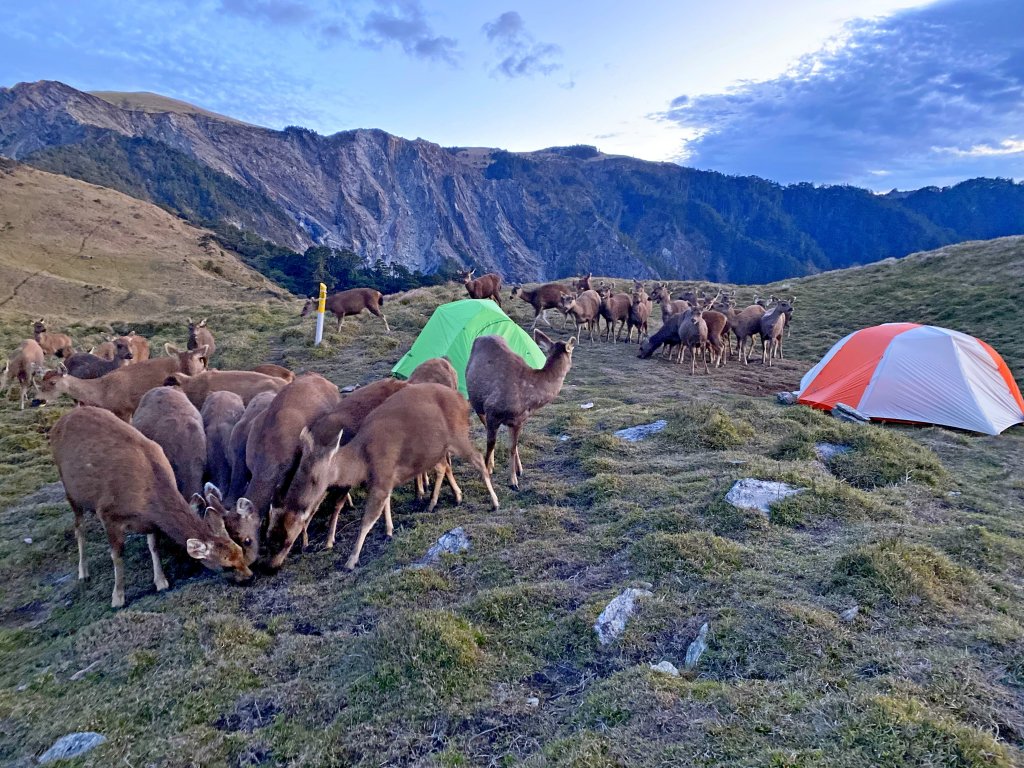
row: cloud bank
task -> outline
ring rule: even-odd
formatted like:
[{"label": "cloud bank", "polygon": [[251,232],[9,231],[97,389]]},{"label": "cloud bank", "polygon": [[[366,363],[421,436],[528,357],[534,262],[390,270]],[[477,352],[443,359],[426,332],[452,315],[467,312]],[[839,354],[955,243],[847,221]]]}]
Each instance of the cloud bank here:
[{"label": "cloud bank", "polygon": [[861,184],[875,188],[946,183],[975,175],[1024,177],[1024,10],[1021,0],[946,0],[921,9],[905,11],[883,19],[859,21],[848,25],[842,36],[817,53],[803,58],[783,76],[764,82],[742,83],[727,93],[676,98],[663,116],[698,134],[677,158],[689,165],[740,174],[753,174],[785,183],[803,181]]},{"label": "cloud bank", "polygon": [[523,19],[517,11],[509,11],[502,14],[494,20],[483,25],[482,32],[504,58],[492,70],[492,75],[502,75],[508,78],[525,77],[550,74],[561,68],[561,48],[554,44],[537,41],[526,29]]}]

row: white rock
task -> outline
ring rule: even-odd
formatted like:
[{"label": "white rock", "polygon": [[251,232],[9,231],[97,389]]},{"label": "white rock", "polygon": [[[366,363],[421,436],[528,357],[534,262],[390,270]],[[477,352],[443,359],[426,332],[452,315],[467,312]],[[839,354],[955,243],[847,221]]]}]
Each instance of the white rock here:
[{"label": "white rock", "polygon": [[855,605],[855,606],[840,613],[840,619],[843,621],[848,623],[853,621],[857,617],[859,613],[859,606]]},{"label": "white rock", "polygon": [[724,499],[735,507],[743,509],[756,509],[768,515],[770,504],[790,496],[804,492],[806,488],[797,488],[781,482],[760,480],[749,478],[737,480]]},{"label": "white rock", "polygon": [[657,664],[650,664],[650,668],[655,671],[663,673],[671,676],[678,677],[679,673],[678,668],[673,664],[666,660],[664,660]]},{"label": "white rock", "polygon": [[535,708],[539,707],[540,702],[539,698],[535,697],[528,697],[526,700],[526,704],[528,707]]},{"label": "white rock", "polygon": [[815,454],[820,461],[827,462],[835,456],[845,454],[851,451],[851,447],[846,445],[825,442],[821,442],[814,445]]},{"label": "white rock", "polygon": [[627,441],[633,442],[641,440],[666,428],[667,424],[667,420],[659,420],[653,423],[631,427],[614,432],[614,436],[618,437]]},{"label": "white rock", "polygon": [[594,626],[600,643],[605,646],[618,638],[623,632],[629,619],[635,611],[638,598],[653,596],[652,592],[648,590],[629,588],[621,593],[608,604],[599,616]]},{"label": "white rock", "polygon": [[695,668],[701,656],[707,648],[707,636],[709,629],[709,625],[706,621],[701,627],[696,638],[688,647],[685,659],[684,666],[685,670],[691,670]]},{"label": "white rock", "polygon": [[22,540],[25,544],[29,545],[33,543],[33,541],[32,537],[26,537]]},{"label": "white rock", "polygon": [[470,539],[462,527],[458,527],[440,536],[435,544],[431,546],[425,556],[411,567],[422,568],[438,563],[444,554],[458,554],[472,549]]},{"label": "white rock", "polygon": [[564,442],[568,441],[570,440],[570,436],[568,434],[564,434],[559,436],[559,441]]},{"label": "white rock", "polygon": [[582,409],[590,409],[594,407],[594,403],[592,402],[588,402],[580,405],[581,410]]},{"label": "white rock", "polygon": [[43,764],[73,758],[83,754],[106,742],[106,737],[98,733],[92,732],[79,732],[66,735],[57,740],[45,753],[38,758],[38,763]]},{"label": "white rock", "polygon": [[796,392],[779,392],[776,396],[777,400],[780,404],[789,405],[796,404],[798,396]]}]

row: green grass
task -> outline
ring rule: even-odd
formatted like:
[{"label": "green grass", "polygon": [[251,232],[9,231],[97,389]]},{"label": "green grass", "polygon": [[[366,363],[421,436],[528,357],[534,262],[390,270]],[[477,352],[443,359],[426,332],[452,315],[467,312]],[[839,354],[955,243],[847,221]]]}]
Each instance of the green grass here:
[{"label": "green grass", "polygon": [[[466,498],[457,508],[446,491],[430,515],[406,487],[394,495],[395,539],[387,544],[379,527],[370,534],[356,573],[340,569],[358,529],[358,514],[343,514],[336,551],[324,552],[325,521],[313,521],[311,551],[293,555],[279,573],[236,587],[169,550],[163,557],[172,589],[154,593],[145,543],[135,536],[126,550],[128,608],[109,610],[112,574],[103,531],[93,519],[86,528],[93,579],[78,585],[71,513],[58,497],[18,506],[23,497],[56,479],[45,437],[62,408],[19,410],[13,399],[0,403],[0,560],[5,575],[0,607],[0,764],[26,764],[65,732],[97,729],[110,740],[75,765],[752,766],[1008,766],[1024,762],[1024,604],[1024,482],[1024,429],[995,438],[936,428],[846,426],[819,412],[774,402],[835,340],[859,323],[896,319],[939,321],[985,335],[1018,368],[1024,360],[1015,332],[982,298],[995,286],[1016,297],[1019,240],[981,244],[972,259],[962,251],[815,277],[768,289],[798,295],[796,322],[785,359],[768,371],[757,364],[691,377],[686,366],[637,359],[635,346],[582,343],[559,399],[531,418],[520,443],[525,472],[519,493],[508,488],[507,448],[499,445],[495,482],[502,509],[491,512],[480,480],[461,462],[455,467]],[[385,303],[394,334],[386,336],[377,317],[351,319],[314,348],[312,321],[298,319],[299,302],[195,307],[182,314],[207,316],[218,343],[218,367],[246,367],[268,361],[322,373],[342,387],[385,376],[440,302],[462,297],[461,286],[443,286]],[[782,480],[808,489],[763,513],[734,510],[723,500],[732,483],[743,477]],[[652,590],[617,643],[599,646],[591,626],[609,600],[628,586]],[[443,532],[464,527],[473,548],[427,569],[408,569]],[[709,647],[696,668],[674,679],[648,667],[665,659],[679,666],[702,623],[710,624]],[[161,343],[186,341],[183,317],[158,316],[132,326]],[[613,437],[614,430],[666,419],[666,430],[636,444]],[[0,319],[0,345],[10,350],[25,330],[11,319]],[[846,445],[850,451],[822,464],[814,451],[819,441]],[[75,338],[98,339],[109,325],[70,325]],[[508,311],[522,324],[532,321],[532,309],[517,301]],[[855,604],[860,614],[850,622],[839,615]],[[955,273],[957,301],[947,300]]]}]

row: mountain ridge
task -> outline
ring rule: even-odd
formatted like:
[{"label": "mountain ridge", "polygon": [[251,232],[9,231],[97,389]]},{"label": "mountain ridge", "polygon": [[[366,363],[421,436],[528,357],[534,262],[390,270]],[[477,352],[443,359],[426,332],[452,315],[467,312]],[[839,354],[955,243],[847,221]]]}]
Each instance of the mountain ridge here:
[{"label": "mountain ridge", "polygon": [[[499,271],[512,281],[550,279],[584,271],[613,275],[761,282],[865,263],[966,240],[1024,233],[1024,187],[1007,180],[972,180],[950,188],[881,195],[853,187],[782,186],[756,177],[738,177],[602,153],[585,145],[516,153],[486,148],[446,148],[422,139],[407,140],[376,129],[356,129],[325,136],[295,125],[278,131],[205,114],[127,110],[61,83],[39,82],[0,89],[0,154],[95,182],[106,168],[124,159],[109,151],[112,136],[158,143],[220,175],[213,187],[224,190],[228,180],[260,198],[260,212],[247,221],[235,211],[213,207],[206,218],[222,219],[296,251],[320,244],[354,252],[370,264],[378,258],[427,273],[452,263]],[[89,164],[67,159],[107,134],[105,148],[89,147]],[[196,212],[170,206],[190,218]]]}]

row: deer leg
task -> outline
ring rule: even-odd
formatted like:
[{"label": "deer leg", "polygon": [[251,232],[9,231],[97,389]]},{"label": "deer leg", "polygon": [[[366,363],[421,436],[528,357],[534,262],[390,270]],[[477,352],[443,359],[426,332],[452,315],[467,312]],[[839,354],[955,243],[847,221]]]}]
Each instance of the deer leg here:
[{"label": "deer leg", "polygon": [[339,315],[341,316],[338,316],[337,328],[337,332],[340,332],[344,319],[344,315]]},{"label": "deer leg", "polygon": [[123,535],[118,531],[117,533],[108,533],[111,555],[114,571],[114,588],[112,593],[111,608],[122,608],[125,603],[125,585],[123,555]]},{"label": "deer leg", "polygon": [[394,534],[394,530],[391,507],[391,494],[389,494],[384,504],[383,512],[385,523],[385,535],[388,540],[392,539]]},{"label": "deer leg", "polygon": [[85,556],[85,538],[83,529],[84,517],[83,511],[76,506],[72,505],[75,515],[75,532],[79,555],[78,572],[78,580],[84,580],[89,578],[88,568]]},{"label": "deer leg", "polygon": [[341,512],[347,504],[354,507],[350,494],[346,493],[335,505],[329,523],[328,533],[325,548],[331,550],[334,548],[337,526],[339,518]]},{"label": "deer leg", "polygon": [[489,472],[494,472],[494,458],[497,432],[500,425],[494,424],[488,419],[486,424],[487,434],[486,461],[486,465]]},{"label": "deer leg", "polygon": [[425,495],[425,490],[423,478],[423,474],[417,474],[415,479],[416,491],[416,497],[417,501],[422,501]]},{"label": "deer leg", "polygon": [[457,482],[453,473],[450,457],[446,460],[445,467],[445,475],[454,495],[456,504],[461,504],[462,500],[462,492]]},{"label": "deer leg", "polygon": [[157,591],[162,591],[167,589],[169,585],[161,565],[160,559],[157,547],[157,536],[154,532],[147,535],[147,543],[152,559],[155,587]]},{"label": "deer leg", "polygon": [[442,485],[444,480],[445,472],[444,461],[438,463],[434,469],[435,473],[435,479],[433,491],[430,501],[426,509],[427,513],[433,511],[437,505]]},{"label": "deer leg", "polygon": [[380,312],[380,316],[384,322],[386,330],[386,331],[389,335],[391,332],[386,316],[383,312]]},{"label": "deer leg", "polygon": [[381,515],[390,495],[390,490],[383,490],[379,488],[373,488],[368,496],[360,530],[352,552],[344,566],[347,571],[353,571],[358,563],[360,554],[367,535]]},{"label": "deer leg", "polygon": [[519,490],[519,485],[517,473],[517,467],[521,472],[521,464],[518,457],[518,439],[522,426],[517,424],[509,424],[510,448],[510,457],[511,473],[510,484],[513,489]]}]

